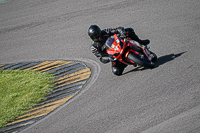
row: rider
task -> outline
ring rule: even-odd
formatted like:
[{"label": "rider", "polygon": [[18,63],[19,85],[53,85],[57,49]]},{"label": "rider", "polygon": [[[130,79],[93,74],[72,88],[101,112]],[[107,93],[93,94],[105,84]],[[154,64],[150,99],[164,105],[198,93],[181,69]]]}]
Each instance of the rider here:
[{"label": "rider", "polygon": [[139,39],[132,28],[125,28],[124,30],[124,27],[110,28],[102,30],[96,25],[91,25],[88,30],[88,34],[93,41],[91,46],[91,50],[94,55],[103,63],[107,63],[111,61],[112,63],[112,72],[116,75],[121,75],[124,70],[124,69],[127,65],[122,63],[115,59],[110,57],[109,56],[106,52],[105,43],[109,37],[115,34],[119,34],[123,37],[127,37],[131,38],[131,39],[136,41],[143,45],[147,45],[151,42],[148,39],[144,40]]}]

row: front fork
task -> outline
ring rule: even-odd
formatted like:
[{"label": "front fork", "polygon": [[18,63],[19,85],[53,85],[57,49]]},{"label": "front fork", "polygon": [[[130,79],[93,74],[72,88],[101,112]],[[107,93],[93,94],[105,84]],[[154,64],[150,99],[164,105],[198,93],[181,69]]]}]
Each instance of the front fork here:
[{"label": "front fork", "polygon": [[150,53],[148,49],[150,49],[146,47],[148,46],[143,46],[142,44],[141,49],[142,47],[143,51],[147,57],[150,61],[153,59],[153,55]]}]

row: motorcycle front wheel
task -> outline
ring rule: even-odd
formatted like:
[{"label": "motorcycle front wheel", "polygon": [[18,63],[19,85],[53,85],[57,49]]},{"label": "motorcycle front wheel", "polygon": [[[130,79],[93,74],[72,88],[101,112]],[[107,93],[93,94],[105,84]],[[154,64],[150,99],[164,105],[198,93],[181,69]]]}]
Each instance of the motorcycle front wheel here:
[{"label": "motorcycle front wheel", "polygon": [[153,62],[151,61],[146,57],[144,56],[143,58],[142,56],[132,52],[130,52],[127,57],[128,59],[132,61],[141,66],[147,67],[150,68],[154,68],[155,66]]}]

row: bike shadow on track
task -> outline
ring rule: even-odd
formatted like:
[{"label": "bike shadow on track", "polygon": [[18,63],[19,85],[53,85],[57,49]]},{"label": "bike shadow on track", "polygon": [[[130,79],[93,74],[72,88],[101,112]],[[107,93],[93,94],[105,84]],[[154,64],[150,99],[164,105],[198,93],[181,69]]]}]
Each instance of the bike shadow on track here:
[{"label": "bike shadow on track", "polygon": [[[176,58],[177,58],[183,54],[187,52],[186,50],[185,52],[183,52],[176,54],[172,53],[174,54],[163,55],[165,56],[158,57],[157,61],[155,63],[155,67],[152,69],[154,69],[162,65],[175,59]],[[123,75],[127,74],[128,73],[136,71],[140,71],[145,70],[150,68],[147,68],[140,66],[138,67],[133,69],[129,71],[122,74]]]},{"label": "bike shadow on track", "polygon": [[173,60],[177,58],[183,54],[187,52],[186,50],[185,52],[183,52],[176,54],[173,53],[173,54],[166,55],[159,57],[155,63],[155,68],[156,68],[164,64]]}]

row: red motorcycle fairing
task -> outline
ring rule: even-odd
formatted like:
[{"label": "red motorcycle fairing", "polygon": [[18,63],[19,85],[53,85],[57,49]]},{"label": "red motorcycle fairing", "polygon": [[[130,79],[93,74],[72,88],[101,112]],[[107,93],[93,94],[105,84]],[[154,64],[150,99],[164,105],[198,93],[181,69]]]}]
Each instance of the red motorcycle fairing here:
[{"label": "red motorcycle fairing", "polygon": [[[105,44],[106,48],[106,51],[109,55],[110,56],[117,59],[119,61],[127,65],[132,65],[136,66],[139,65],[146,66],[152,68],[154,67],[154,63],[151,60],[150,51],[149,53],[148,49],[147,49],[137,42],[132,40],[129,38],[121,38],[120,35],[118,35],[116,34],[107,39],[107,40]],[[137,47],[142,50],[142,54],[141,51],[137,51],[133,49]]]},{"label": "red motorcycle fairing", "polygon": [[116,34],[113,36],[112,36],[109,38],[108,39],[106,42],[107,53],[110,55],[111,55],[116,58],[120,58],[119,57],[121,53],[122,55],[124,44],[123,45],[124,41],[122,43],[122,39],[121,42]]},{"label": "red motorcycle fairing", "polygon": [[[112,36],[106,41],[106,49],[108,50],[106,50],[108,54],[115,58],[116,58],[121,62],[128,65],[136,65],[138,64],[134,64],[136,63],[132,61],[127,58],[128,54],[131,52],[135,53],[139,55],[139,53],[131,49],[127,49],[126,48],[132,46],[130,45],[136,46],[141,45],[135,42],[136,41],[130,40],[128,38],[127,42],[120,37],[120,36],[116,34]],[[123,52],[125,52],[125,48],[126,50],[126,53]]]}]

